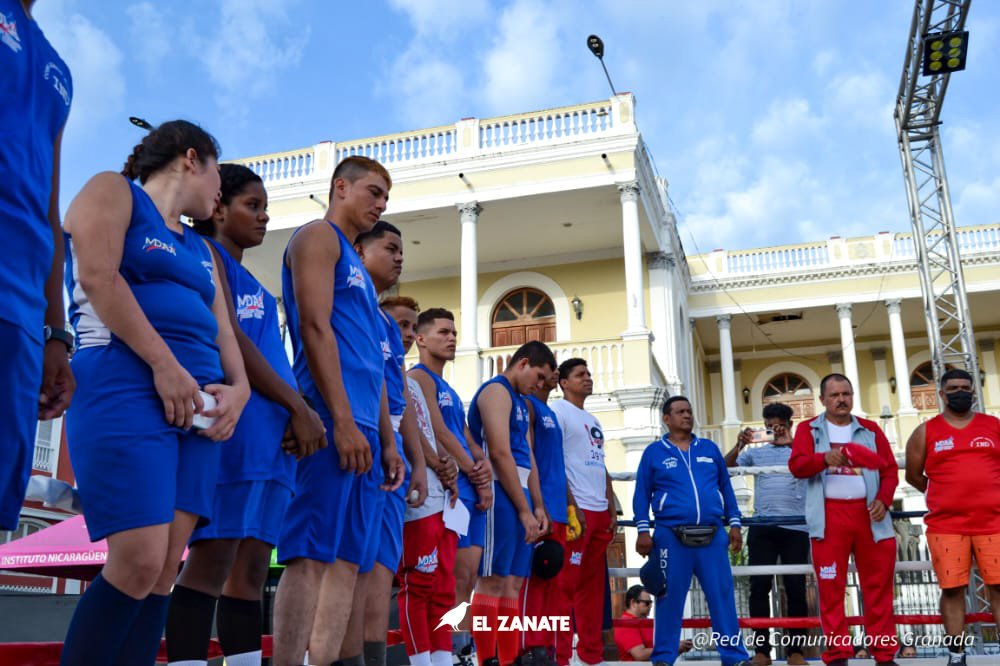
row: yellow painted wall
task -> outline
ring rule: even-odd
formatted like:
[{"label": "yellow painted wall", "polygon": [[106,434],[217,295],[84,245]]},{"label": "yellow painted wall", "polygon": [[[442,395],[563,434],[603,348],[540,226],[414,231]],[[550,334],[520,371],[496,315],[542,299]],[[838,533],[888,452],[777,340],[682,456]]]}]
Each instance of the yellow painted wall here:
[{"label": "yellow painted wall", "polygon": [[[584,317],[580,321],[571,313],[570,339],[575,340],[601,339],[619,337],[626,326],[625,281],[622,259],[611,259],[598,261],[551,266],[529,270],[546,276],[558,283],[570,300],[575,294],[584,302]],[[461,320],[460,305],[460,280],[456,277],[411,282],[405,281],[405,271],[399,293],[415,298],[424,309],[431,307],[445,307],[453,311],[457,321]],[[479,292],[481,296],[499,279],[515,271],[479,274]]]}]

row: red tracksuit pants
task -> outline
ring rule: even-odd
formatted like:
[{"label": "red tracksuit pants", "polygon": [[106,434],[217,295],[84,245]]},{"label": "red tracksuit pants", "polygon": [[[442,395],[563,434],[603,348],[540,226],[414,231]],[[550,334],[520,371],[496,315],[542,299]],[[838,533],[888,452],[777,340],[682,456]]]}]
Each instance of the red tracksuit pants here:
[{"label": "red tracksuit pants", "polygon": [[[577,657],[586,664],[600,664],[603,660],[603,620],[604,616],[606,557],[607,548],[613,537],[610,531],[610,515],[608,511],[594,511],[582,510],[586,523],[585,532],[580,538],[567,544],[563,567],[557,579],[571,607],[577,636]],[[572,632],[556,632],[556,661],[563,666],[569,663],[572,652]]]},{"label": "red tracksuit pants", "polygon": [[853,657],[853,648],[846,618],[844,605],[849,557],[853,552],[860,582],[864,612],[866,640],[870,641],[869,651],[877,662],[888,661],[894,657],[898,649],[893,611],[894,566],[896,559],[896,538],[874,542],[872,534],[868,510],[864,500],[839,500],[827,499],[825,533],[822,539],[812,539],[812,559],[818,585],[821,622],[826,639],[826,649],[822,656],[824,662]]},{"label": "red tracksuit pants", "polygon": [[455,583],[454,570],[457,547],[457,534],[444,527],[443,514],[439,513],[417,520],[404,523],[403,537],[404,551],[398,575],[400,586],[398,594],[399,622],[407,654],[411,655],[442,650],[450,652],[452,648],[450,627],[446,625],[436,629],[441,617],[455,606]]},{"label": "red tracksuit pants", "polygon": [[[556,577],[546,580],[533,575],[526,577],[522,585],[519,601],[522,617],[561,616],[570,616],[570,604],[560,581],[561,571]],[[520,647],[522,651],[537,647],[542,647],[552,650],[556,650],[556,631],[522,631]],[[552,531],[543,540],[558,542],[563,548],[565,567],[566,539],[566,523],[552,523]],[[571,651],[571,643],[566,646]]]}]

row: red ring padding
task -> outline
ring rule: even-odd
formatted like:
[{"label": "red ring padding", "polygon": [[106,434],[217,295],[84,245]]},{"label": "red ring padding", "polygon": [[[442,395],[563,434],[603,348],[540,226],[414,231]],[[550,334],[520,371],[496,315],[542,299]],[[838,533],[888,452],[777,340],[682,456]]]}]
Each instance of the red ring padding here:
[{"label": "red ring padding", "polygon": [[[768,628],[802,629],[817,628],[821,626],[819,617],[792,617],[754,618],[739,618],[739,624],[741,628],[763,629]],[[894,616],[896,624],[910,625],[917,624],[941,624],[941,616],[936,614],[906,614]],[[653,627],[653,619],[617,619],[613,621],[614,626]],[[711,628],[711,618],[687,618],[682,621],[682,627],[687,628]],[[991,613],[971,613],[966,615],[966,624],[980,622],[993,623],[993,617]],[[846,619],[850,625],[864,625],[864,616],[851,616]]]},{"label": "red ring padding", "polygon": [[[32,643],[0,643],[0,664],[7,666],[58,666],[63,644],[59,642],[36,642]],[[798,618],[780,617],[776,618],[739,618],[740,626],[744,628],[811,628],[820,626],[818,617],[806,617]],[[895,615],[896,624],[941,624],[941,615]],[[613,621],[614,626],[630,626],[653,627],[653,619],[618,619]],[[692,618],[683,620],[682,625],[686,628],[707,628],[711,626],[710,618]],[[966,624],[978,622],[993,623],[993,616],[989,613],[972,613],[966,615]],[[267,635],[262,637],[262,656],[267,659],[273,655],[273,636]],[[388,630],[387,635],[387,646],[394,646],[402,643],[400,630]],[[209,659],[215,659],[223,656],[217,641],[212,639],[209,650]],[[163,642],[157,658],[157,663],[166,663],[165,641]],[[862,625],[865,619],[859,615],[847,618],[850,625]]]}]

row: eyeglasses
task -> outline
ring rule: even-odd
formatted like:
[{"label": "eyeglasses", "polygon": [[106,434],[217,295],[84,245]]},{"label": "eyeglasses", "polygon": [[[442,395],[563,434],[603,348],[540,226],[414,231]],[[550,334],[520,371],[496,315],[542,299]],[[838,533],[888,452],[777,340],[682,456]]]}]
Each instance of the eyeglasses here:
[{"label": "eyeglasses", "polygon": [[637,598],[636,603],[644,604],[648,606],[651,605],[652,601],[651,599],[638,599]]}]

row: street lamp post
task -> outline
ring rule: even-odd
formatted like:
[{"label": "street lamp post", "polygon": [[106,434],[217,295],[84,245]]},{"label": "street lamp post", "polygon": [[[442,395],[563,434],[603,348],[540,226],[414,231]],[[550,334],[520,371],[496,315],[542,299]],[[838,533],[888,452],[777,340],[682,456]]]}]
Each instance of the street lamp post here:
[{"label": "street lamp post", "polygon": [[609,73],[603,59],[604,51],[604,44],[600,37],[594,34],[590,34],[587,39],[587,46],[594,56],[598,58],[601,63],[603,69],[606,76],[613,95],[617,95]]},{"label": "street lamp post", "polygon": [[140,128],[149,131],[155,128],[146,120],[142,118],[134,116],[130,116],[129,119],[130,123]]}]

